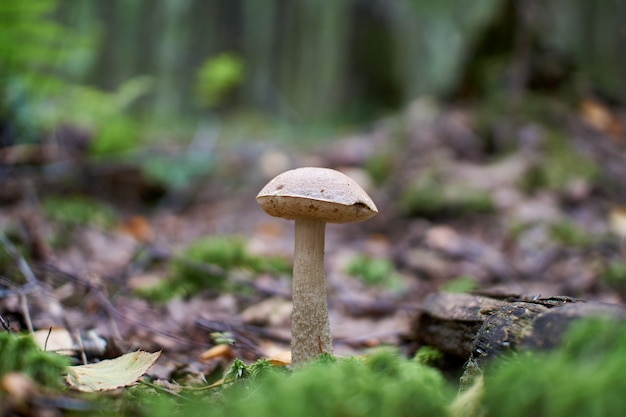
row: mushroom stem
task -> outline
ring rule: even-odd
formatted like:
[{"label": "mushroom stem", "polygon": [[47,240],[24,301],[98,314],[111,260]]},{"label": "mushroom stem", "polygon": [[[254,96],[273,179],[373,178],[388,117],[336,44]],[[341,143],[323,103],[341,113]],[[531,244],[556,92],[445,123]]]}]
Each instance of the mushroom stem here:
[{"label": "mushroom stem", "polygon": [[295,220],[295,237],[293,283],[292,342],[292,364],[297,365],[314,358],[324,352],[332,354],[333,350],[328,313],[326,283],[324,268],[324,259],[325,221],[317,219],[299,218]]}]

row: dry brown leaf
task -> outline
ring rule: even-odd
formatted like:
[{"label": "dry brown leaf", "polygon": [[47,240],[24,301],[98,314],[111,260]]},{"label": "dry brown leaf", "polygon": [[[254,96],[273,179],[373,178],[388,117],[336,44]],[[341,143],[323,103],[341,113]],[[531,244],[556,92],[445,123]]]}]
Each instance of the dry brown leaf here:
[{"label": "dry brown leaf", "polygon": [[230,360],[234,358],[234,355],[230,346],[222,344],[212,347],[201,354],[199,358],[200,362],[205,362],[214,359],[223,358],[227,360]]}]

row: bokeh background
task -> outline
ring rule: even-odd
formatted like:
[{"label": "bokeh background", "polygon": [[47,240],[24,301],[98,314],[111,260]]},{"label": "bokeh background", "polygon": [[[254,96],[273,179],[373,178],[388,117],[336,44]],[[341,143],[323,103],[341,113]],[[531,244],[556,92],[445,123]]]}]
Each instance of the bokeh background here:
[{"label": "bokeh background", "polygon": [[232,0],[136,0],[86,1],[56,0],[4,0],[0,6],[0,118],[1,144],[39,140],[46,133],[67,125],[82,130],[92,138],[89,145],[96,154],[116,153],[150,140],[192,132],[201,124],[236,130],[235,136],[268,139],[285,135],[292,141],[316,139],[339,127],[362,126],[401,109],[418,97],[429,96],[450,101],[488,100],[512,103],[529,93],[557,94],[571,106],[593,93],[614,102],[626,102],[626,54],[623,46],[626,42],[626,3],[618,0],[586,1],[560,0],[477,0],[472,2],[413,0],[332,0],[328,1]]}]

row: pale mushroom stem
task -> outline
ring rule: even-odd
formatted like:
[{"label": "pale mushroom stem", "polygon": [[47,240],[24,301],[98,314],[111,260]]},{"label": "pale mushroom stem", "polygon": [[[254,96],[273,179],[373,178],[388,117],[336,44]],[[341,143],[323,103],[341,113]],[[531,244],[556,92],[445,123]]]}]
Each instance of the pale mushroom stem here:
[{"label": "pale mushroom stem", "polygon": [[292,362],[295,366],[318,356],[324,352],[332,354],[332,339],[329,322],[327,302],[326,281],[324,269],[324,250],[325,228],[326,222],[318,219],[299,218],[295,220],[295,238],[293,280],[292,345]]}]

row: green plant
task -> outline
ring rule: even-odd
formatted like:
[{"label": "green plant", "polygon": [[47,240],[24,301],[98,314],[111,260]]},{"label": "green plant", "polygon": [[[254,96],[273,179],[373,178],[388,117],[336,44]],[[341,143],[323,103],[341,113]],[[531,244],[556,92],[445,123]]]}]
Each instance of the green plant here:
[{"label": "green plant", "polygon": [[49,0],[36,0],[25,2],[18,0],[5,0],[0,3],[0,69],[0,122],[11,123],[17,140],[22,141],[34,141],[44,126],[39,116],[45,100],[62,90],[67,83],[59,77],[58,71],[67,60],[66,50],[61,46],[71,38],[68,30],[50,20],[49,16],[56,6],[56,2]]},{"label": "green plant", "polygon": [[385,287],[395,289],[399,289],[403,288],[403,281],[395,269],[394,265],[389,259],[383,258],[373,258],[361,255],[357,255],[349,263],[347,267],[348,274],[357,277],[365,284],[370,286]]},{"label": "green plant", "polygon": [[85,36],[71,29],[58,24],[51,17],[57,6],[57,0],[32,0],[25,2],[18,0],[3,0],[0,4],[0,109],[0,124],[8,123],[13,134],[12,140],[19,142],[37,142],[44,131],[51,131],[61,125],[67,124],[78,127],[94,134],[91,151],[95,154],[115,153],[129,149],[136,142],[138,134],[137,125],[125,112],[132,102],[151,88],[150,78],[137,76],[125,82],[115,91],[110,93],[73,82],[71,70],[76,69],[90,47],[94,46],[94,38]]},{"label": "green plant", "polygon": [[212,107],[222,103],[226,97],[235,87],[241,83],[244,73],[244,67],[243,60],[235,54],[229,53],[223,53],[205,61],[199,70],[197,76],[197,98],[200,104],[207,107]]}]

